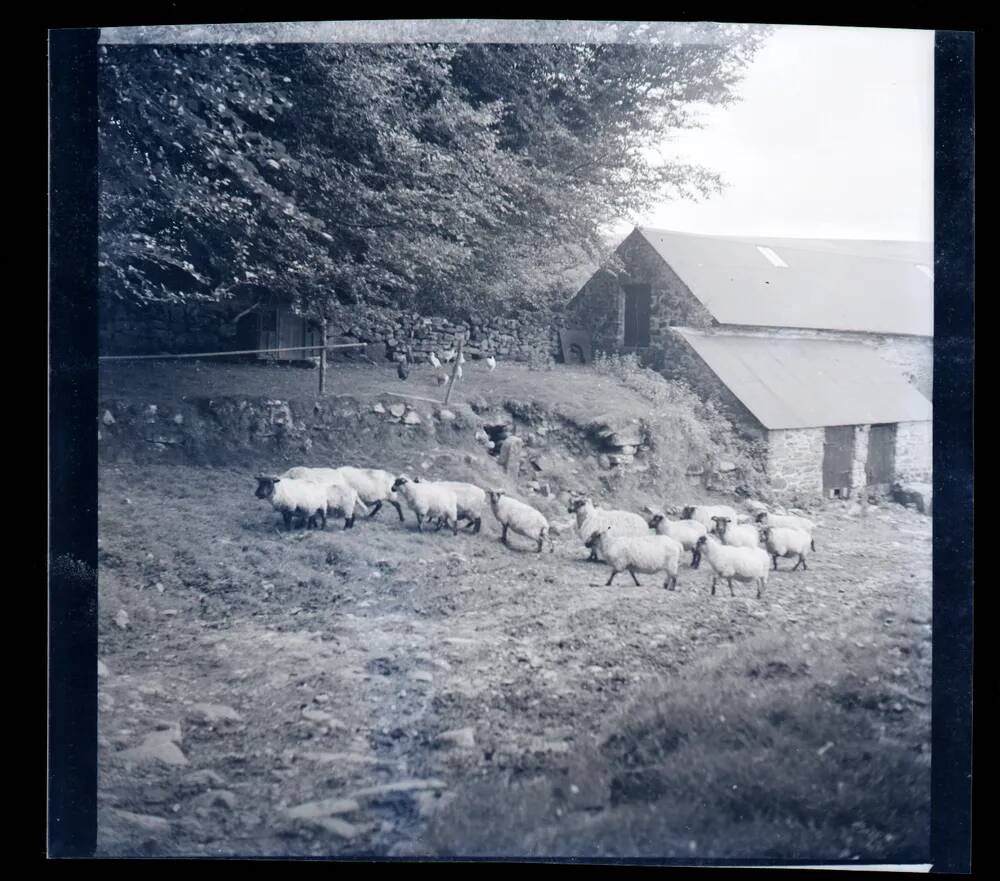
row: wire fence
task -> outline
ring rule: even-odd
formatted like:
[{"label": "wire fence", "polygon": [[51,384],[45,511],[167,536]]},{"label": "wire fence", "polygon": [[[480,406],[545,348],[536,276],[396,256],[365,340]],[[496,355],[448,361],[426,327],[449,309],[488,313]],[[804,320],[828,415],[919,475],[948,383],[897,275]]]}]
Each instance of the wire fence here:
[{"label": "wire fence", "polygon": [[118,355],[99,356],[98,361],[147,360],[160,360],[183,359],[217,357],[237,355],[260,354],[272,354],[281,352],[300,351],[314,351],[318,354],[323,348],[328,349],[363,348],[368,344],[362,343],[348,343],[346,344],[330,344],[324,347],[319,345],[258,349],[235,350],[229,351],[176,354]]}]

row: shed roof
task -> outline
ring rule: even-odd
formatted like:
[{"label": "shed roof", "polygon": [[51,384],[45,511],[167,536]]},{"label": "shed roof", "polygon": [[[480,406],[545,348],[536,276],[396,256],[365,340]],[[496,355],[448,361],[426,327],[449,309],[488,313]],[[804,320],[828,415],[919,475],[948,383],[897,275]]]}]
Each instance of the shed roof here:
[{"label": "shed roof", "polygon": [[932,404],[873,348],[862,343],[811,339],[778,339],[729,333],[710,333],[674,327],[721,380],[767,429],[779,429],[921,421],[932,420]]},{"label": "shed roof", "polygon": [[[730,237],[697,235],[644,227],[636,228],[720,324],[822,329],[929,336],[933,336],[933,245],[925,242]],[[785,266],[775,265],[760,248],[770,249]]]}]

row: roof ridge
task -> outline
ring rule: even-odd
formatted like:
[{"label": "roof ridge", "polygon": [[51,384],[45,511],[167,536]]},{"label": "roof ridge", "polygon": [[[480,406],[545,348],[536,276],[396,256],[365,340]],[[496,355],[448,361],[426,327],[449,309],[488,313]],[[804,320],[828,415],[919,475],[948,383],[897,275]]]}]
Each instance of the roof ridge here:
[{"label": "roof ridge", "polygon": [[744,242],[766,241],[806,242],[867,243],[921,245],[933,245],[933,241],[918,239],[858,238],[828,237],[803,237],[797,236],[747,235],[700,233],[636,224],[635,229],[641,232],[649,232],[697,238]]}]

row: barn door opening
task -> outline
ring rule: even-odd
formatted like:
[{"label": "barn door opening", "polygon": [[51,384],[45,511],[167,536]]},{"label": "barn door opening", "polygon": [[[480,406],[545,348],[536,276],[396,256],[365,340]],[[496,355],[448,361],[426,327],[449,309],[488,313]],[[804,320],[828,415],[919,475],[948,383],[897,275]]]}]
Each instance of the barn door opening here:
[{"label": "barn door opening", "polygon": [[854,426],[830,426],[825,429],[823,468],[823,488],[825,493],[837,497],[848,497],[852,484],[852,470],[854,447]]},{"label": "barn door opening", "polygon": [[625,285],[624,344],[625,348],[637,348],[648,347],[650,343],[651,288],[647,283],[636,285]]},{"label": "barn door opening", "polygon": [[869,433],[867,464],[867,481],[869,485],[889,485],[894,481],[896,424],[876,424],[871,426]]}]

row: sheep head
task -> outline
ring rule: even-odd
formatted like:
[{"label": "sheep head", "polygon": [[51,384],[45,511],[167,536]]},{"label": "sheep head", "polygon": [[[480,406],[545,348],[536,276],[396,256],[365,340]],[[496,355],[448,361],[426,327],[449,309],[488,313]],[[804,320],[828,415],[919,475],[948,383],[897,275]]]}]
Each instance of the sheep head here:
[{"label": "sheep head", "polygon": [[685,506],[682,510],[681,515],[681,519],[692,519],[695,510],[694,506]]},{"label": "sheep head", "polygon": [[767,518],[767,512],[761,512],[756,515],[755,521],[759,523],[765,522]]},{"label": "sheep head", "polygon": [[491,504],[496,504],[499,500],[501,496],[505,495],[505,491],[501,489],[488,489],[488,494]]},{"label": "sheep head", "polygon": [[595,546],[602,535],[606,533],[609,530],[597,530],[592,533],[585,543],[585,548],[591,548]]},{"label": "sheep head", "polygon": [[396,478],[391,487],[392,492],[395,492],[410,481],[405,476],[401,476]]},{"label": "sheep head", "polygon": [[581,497],[575,499],[570,502],[567,508],[567,513],[574,513],[586,505],[591,501],[590,499]]},{"label": "sheep head", "polygon": [[279,482],[280,478],[276,476],[271,476],[261,475],[257,477],[258,485],[254,495],[261,499],[268,499],[273,496],[275,484]]},{"label": "sheep head", "polygon": [[665,520],[665,515],[661,513],[654,513],[648,522],[649,527],[655,529],[661,522]]},{"label": "sheep head", "polygon": [[731,518],[714,516],[711,519],[716,523],[715,530],[719,536],[724,536]]}]

